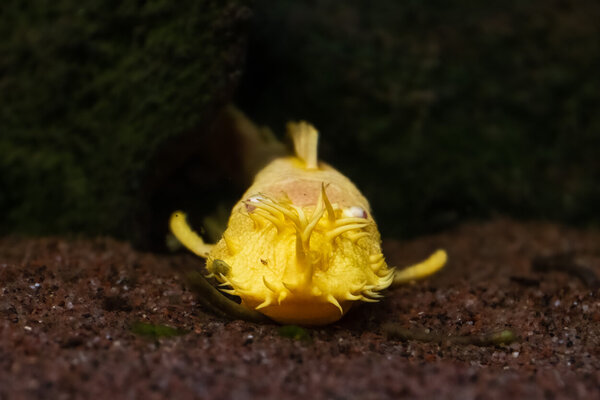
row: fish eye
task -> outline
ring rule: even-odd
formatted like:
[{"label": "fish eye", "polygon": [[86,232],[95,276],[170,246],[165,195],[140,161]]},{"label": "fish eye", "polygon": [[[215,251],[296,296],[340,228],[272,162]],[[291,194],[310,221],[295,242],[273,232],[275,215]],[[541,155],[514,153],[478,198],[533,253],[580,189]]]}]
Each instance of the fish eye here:
[{"label": "fish eye", "polygon": [[256,195],[249,197],[244,203],[248,212],[253,212],[256,207],[252,204],[254,203],[258,203],[265,199],[261,196],[259,195]]},{"label": "fish eye", "polygon": [[368,215],[366,211],[362,207],[356,206],[351,206],[353,207],[345,208],[343,211],[343,216],[347,217],[360,218],[364,218],[366,219]]}]

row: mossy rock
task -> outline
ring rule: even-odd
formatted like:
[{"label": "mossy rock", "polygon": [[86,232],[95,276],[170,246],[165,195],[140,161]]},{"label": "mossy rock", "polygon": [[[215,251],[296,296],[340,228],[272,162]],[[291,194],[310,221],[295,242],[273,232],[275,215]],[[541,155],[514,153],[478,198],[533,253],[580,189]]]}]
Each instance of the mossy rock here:
[{"label": "mossy rock", "polygon": [[600,7],[596,1],[510,1],[497,5],[467,1],[380,1],[310,2],[257,0],[255,7],[254,35],[249,48],[248,66],[238,101],[252,118],[281,132],[286,120],[303,118],[312,121],[321,132],[322,157],[352,177],[371,201],[384,235],[412,235],[439,229],[468,218],[484,217],[497,213],[526,218],[547,218],[574,223],[599,223],[600,185],[600,164],[597,160],[600,147],[600,38]]},{"label": "mossy rock", "polygon": [[39,234],[78,232],[93,234],[111,234],[121,237],[135,237],[134,216],[145,207],[141,194],[154,168],[153,161],[166,144],[194,136],[202,136],[221,107],[230,101],[243,66],[249,9],[240,1],[169,1],[165,0],[131,1],[90,0],[85,2],[69,0],[52,1],[34,0],[26,2],[8,0],[3,2],[0,17],[0,207],[0,231]]},{"label": "mossy rock", "polygon": [[[248,62],[237,103],[257,122],[281,134],[287,120],[308,119],[321,131],[321,157],[354,179],[370,200],[384,235],[413,235],[446,227],[464,219],[501,213],[526,218],[547,218],[575,223],[599,223],[600,169],[596,154],[600,144],[600,80],[599,7],[595,1],[571,2],[505,2],[500,6],[468,2],[326,1],[305,2],[256,0],[251,4],[255,14]],[[33,1],[27,2],[3,1],[0,29],[0,232],[112,234],[145,243],[163,241],[169,212],[179,207],[189,211],[194,227],[225,198],[233,199],[243,190],[239,183],[239,151],[228,137],[211,130],[222,106],[230,100],[242,72],[249,11],[241,0],[217,1]]]}]

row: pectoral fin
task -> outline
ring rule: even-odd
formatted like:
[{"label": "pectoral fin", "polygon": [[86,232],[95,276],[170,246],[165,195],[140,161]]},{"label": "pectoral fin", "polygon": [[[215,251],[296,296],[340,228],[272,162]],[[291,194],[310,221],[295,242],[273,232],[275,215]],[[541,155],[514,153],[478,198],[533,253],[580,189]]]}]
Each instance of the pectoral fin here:
[{"label": "pectoral fin", "polygon": [[440,249],[435,252],[427,259],[419,263],[395,272],[393,283],[394,286],[413,281],[422,279],[435,273],[441,269],[447,263],[447,253],[443,250]]},{"label": "pectoral fin", "polygon": [[200,236],[190,228],[186,221],[186,215],[180,211],[176,211],[171,216],[169,225],[172,232],[175,236],[184,246],[197,255],[204,258],[207,258],[213,246],[210,244],[206,244]]}]

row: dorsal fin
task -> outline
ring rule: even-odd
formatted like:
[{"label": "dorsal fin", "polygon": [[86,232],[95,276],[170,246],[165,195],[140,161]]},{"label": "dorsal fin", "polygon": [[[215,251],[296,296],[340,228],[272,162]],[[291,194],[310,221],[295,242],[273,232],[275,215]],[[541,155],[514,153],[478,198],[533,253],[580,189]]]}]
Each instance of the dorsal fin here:
[{"label": "dorsal fin", "polygon": [[318,145],[318,132],[312,125],[304,121],[298,122],[289,122],[287,125],[287,129],[292,138],[296,156],[304,162],[307,169],[318,169],[318,163],[317,155]]}]

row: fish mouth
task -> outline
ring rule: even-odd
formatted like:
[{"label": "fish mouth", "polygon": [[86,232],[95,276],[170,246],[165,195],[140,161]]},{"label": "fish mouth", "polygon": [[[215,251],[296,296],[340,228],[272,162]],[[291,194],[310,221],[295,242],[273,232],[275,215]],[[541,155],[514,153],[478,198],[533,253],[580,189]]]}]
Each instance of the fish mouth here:
[{"label": "fish mouth", "polygon": [[[340,302],[341,310],[336,306],[331,303],[325,302],[303,301],[293,301],[289,300],[281,304],[273,304],[257,310],[271,319],[282,324],[292,324],[306,326],[318,326],[330,324],[339,320],[347,312],[352,308],[354,302],[350,301],[344,301]],[[243,301],[242,304],[251,309],[256,309],[255,303],[248,301]]]}]

